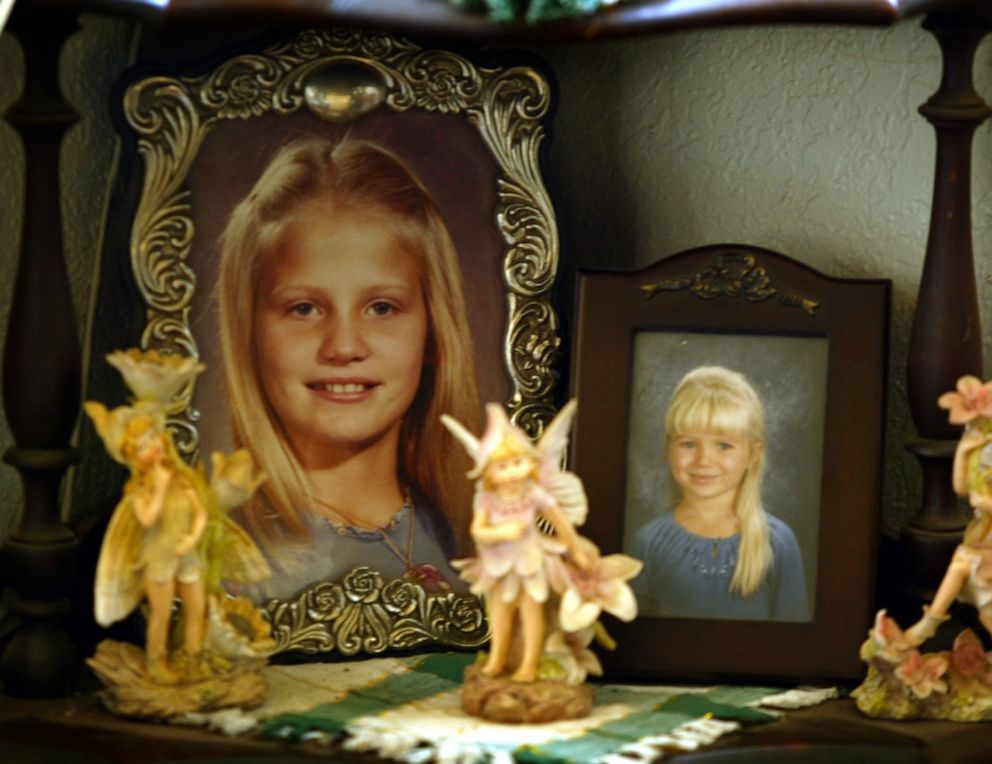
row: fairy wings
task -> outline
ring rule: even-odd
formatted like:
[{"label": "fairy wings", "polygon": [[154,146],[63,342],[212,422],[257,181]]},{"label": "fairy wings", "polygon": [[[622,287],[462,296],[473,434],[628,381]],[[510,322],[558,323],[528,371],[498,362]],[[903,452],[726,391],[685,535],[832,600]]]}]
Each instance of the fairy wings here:
[{"label": "fairy wings", "polygon": [[[127,418],[133,416],[160,417],[159,413],[147,407],[121,406],[109,412],[102,404],[87,401],[85,408],[112,457],[129,468],[132,474],[116,507],[103,540],[95,578],[94,594],[95,618],[100,625],[107,626],[124,618],[137,607],[143,596],[142,549],[146,531],[139,523],[135,512],[136,488],[140,477],[134,464],[129,463],[122,446]],[[169,437],[170,461],[175,467],[177,478],[187,483],[205,504],[208,515],[207,525],[196,548],[205,566],[204,579],[207,593],[219,591],[221,579],[248,583],[263,580],[270,575],[269,565],[251,539],[227,514],[235,497],[249,497],[265,475],[254,473],[249,455],[237,453],[229,459],[214,454],[212,481],[208,482],[202,468],[189,467],[176,453]],[[164,428],[164,417],[155,421]]]},{"label": "fairy wings", "polygon": [[[539,484],[552,495],[565,517],[575,526],[581,526],[585,521],[588,509],[588,502],[580,479],[572,472],[562,469],[569,431],[578,403],[573,399],[565,405],[546,428],[534,447]],[[478,477],[485,468],[493,450],[503,438],[512,433],[527,440],[527,435],[509,421],[503,408],[498,404],[490,403],[486,405],[487,427],[481,438],[476,438],[460,423],[449,415],[443,414],[440,419],[444,425],[463,446],[476,463],[473,470],[469,472],[469,477]]]}]

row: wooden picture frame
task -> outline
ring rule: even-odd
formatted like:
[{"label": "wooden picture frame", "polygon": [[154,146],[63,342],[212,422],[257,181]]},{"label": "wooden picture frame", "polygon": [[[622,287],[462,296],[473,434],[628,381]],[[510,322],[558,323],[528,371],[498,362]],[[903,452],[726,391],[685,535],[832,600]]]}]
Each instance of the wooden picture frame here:
[{"label": "wooden picture frame", "polygon": [[[719,681],[730,679],[786,680],[856,678],[863,672],[857,653],[873,615],[874,569],[879,529],[889,281],[829,278],[781,254],[749,246],[730,244],[702,247],[672,255],[647,268],[631,272],[582,271],[578,277],[572,385],[580,403],[572,437],[572,466],[584,481],[591,508],[585,532],[606,552],[628,551],[644,513],[645,496],[657,495],[657,513],[669,502],[662,481],[646,489],[631,478],[637,471],[667,473],[663,417],[675,385],[686,371],[699,365],[723,365],[746,374],[762,398],[768,422],[765,503],[769,491],[783,498],[808,496],[790,515],[804,556],[809,607],[801,614],[760,620],[642,614],[631,624],[611,623],[609,627],[622,649],[603,657],[609,677]],[[780,408],[786,418],[803,417],[797,424],[774,416]],[[644,467],[643,450],[655,450]],[[775,487],[776,467],[784,482]]]},{"label": "wooden picture frame", "polygon": [[[125,169],[116,191],[123,210],[138,200],[126,223],[129,261],[125,270],[117,253],[103,264],[104,278],[131,280],[135,294],[97,308],[91,392],[115,388],[97,354],[118,344],[127,320],[104,324],[102,318],[140,307],[140,347],[201,358],[208,367],[201,379],[178,394],[169,422],[180,453],[190,458],[232,447],[215,297],[221,234],[236,205],[247,195],[273,155],[299,139],[369,140],[399,156],[436,202],[454,245],[467,311],[457,319],[469,327],[482,401],[505,401],[514,421],[535,435],[553,415],[560,336],[551,293],[558,269],[559,243],[554,212],[542,177],[541,150],[552,97],[548,81],[533,59],[492,54],[484,64],[383,33],[332,29],[308,30],[274,42],[251,44],[180,73],[145,67],[131,75],[122,94]],[[439,594],[357,563],[334,578],[315,573],[308,586],[264,602],[280,651],[350,655],[429,646],[476,647],[488,637],[482,604],[456,579],[455,591]],[[470,516],[470,502],[456,510]]]}]

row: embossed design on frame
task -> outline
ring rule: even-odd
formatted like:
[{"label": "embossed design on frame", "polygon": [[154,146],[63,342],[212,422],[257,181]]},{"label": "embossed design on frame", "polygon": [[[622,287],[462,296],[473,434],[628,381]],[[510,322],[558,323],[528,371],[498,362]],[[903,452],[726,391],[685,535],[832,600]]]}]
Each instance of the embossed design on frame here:
[{"label": "embossed design on frame", "polygon": [[[425,49],[399,37],[354,30],[304,31],[288,42],[273,45],[262,52],[233,57],[201,77],[149,77],[128,88],[124,100],[125,118],[138,135],[138,149],[145,167],[141,197],[129,240],[132,266],[148,315],[140,346],[198,357],[198,346],[190,327],[190,304],[198,282],[187,261],[194,234],[187,175],[206,134],[222,120],[247,119],[271,113],[288,114],[307,107],[306,86],[335,67],[364,67],[381,79],[385,108],[400,112],[415,108],[445,114],[462,114],[476,128],[500,169],[495,224],[504,242],[503,267],[509,313],[503,349],[512,389],[508,404],[514,419],[536,437],[555,411],[552,404],[560,342],[557,318],[550,302],[550,291],[558,267],[559,243],[552,205],[541,177],[538,154],[546,133],[541,123],[551,103],[548,82],[531,67],[480,68],[455,53]],[[192,386],[178,395],[170,419],[178,449],[187,457],[197,454],[199,413],[191,406]]]},{"label": "embossed design on frame", "polygon": [[797,295],[784,294],[773,284],[765,268],[759,264],[753,255],[731,252],[716,255],[714,263],[707,266],[690,278],[666,280],[644,285],[639,287],[647,300],[664,291],[679,291],[687,289],[701,299],[711,299],[719,297],[742,298],[752,302],[759,302],[773,298],[786,307],[799,307],[812,316],[820,306],[817,301]]},{"label": "embossed design on frame", "polygon": [[311,585],[291,601],[272,600],[264,607],[279,651],[296,651],[312,654],[335,651],[347,656],[363,653],[375,654],[394,649],[408,649],[434,642],[461,648],[478,648],[489,636],[479,599],[471,595],[450,593],[428,595],[421,586],[404,579],[394,579],[384,582],[380,574],[367,567],[358,567],[347,575],[341,583],[322,582]]}]

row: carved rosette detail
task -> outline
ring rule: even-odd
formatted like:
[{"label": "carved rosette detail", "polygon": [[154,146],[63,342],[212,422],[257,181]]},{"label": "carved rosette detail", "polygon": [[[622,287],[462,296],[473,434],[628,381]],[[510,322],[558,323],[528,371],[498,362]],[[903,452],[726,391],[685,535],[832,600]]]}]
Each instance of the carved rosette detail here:
[{"label": "carved rosette detail", "polygon": [[816,301],[799,295],[784,294],[774,285],[766,269],[758,263],[753,255],[736,252],[727,252],[716,256],[715,262],[689,278],[668,280],[642,285],[641,290],[647,300],[662,292],[687,290],[703,299],[726,298],[743,298],[751,302],[760,302],[773,298],[785,307],[799,307],[812,316],[821,305]]},{"label": "carved rosette detail", "polygon": [[273,600],[263,606],[279,651],[296,651],[312,654],[335,651],[348,656],[363,653],[377,654],[392,649],[409,649],[428,643],[438,643],[449,647],[470,649],[478,647],[486,641],[488,634],[481,601],[474,596],[453,593],[427,594],[421,586],[405,579],[384,580],[379,573],[367,567],[359,567],[349,573],[341,583],[322,582],[311,585],[291,601]]},{"label": "carved rosette detail", "polygon": [[[545,133],[542,123],[550,104],[550,86],[530,68],[480,68],[452,52],[424,49],[406,40],[380,33],[340,29],[305,32],[258,53],[234,56],[201,77],[152,77],[133,84],[124,96],[124,115],[136,133],[146,176],[129,243],[133,268],[148,315],[141,346],[197,357],[198,348],[190,327],[189,307],[198,282],[186,262],[195,232],[186,177],[205,137],[219,121],[289,113],[305,107],[304,88],[310,74],[337,63],[358,63],[376,72],[383,82],[385,107],[398,112],[416,108],[443,114],[461,114],[476,128],[499,168],[495,223],[505,244],[503,265],[510,316],[503,349],[512,385],[510,407],[515,421],[536,437],[554,414],[553,399],[560,342],[557,317],[549,299],[558,264],[559,243],[554,212],[542,178],[538,156]],[[473,647],[484,641],[484,619],[477,599],[455,595],[427,596],[419,588],[378,581],[371,572],[342,587],[321,583],[292,602],[270,602],[269,611],[282,650],[379,652],[389,647],[409,647],[434,639],[454,646]],[[192,457],[198,450],[197,413],[191,405],[192,385],[178,394],[170,421],[180,451]],[[369,601],[353,599],[367,585]]]},{"label": "carved rosette detail", "polygon": [[483,79],[479,71],[464,59],[445,52],[429,51],[417,55],[410,59],[403,72],[414,94],[414,105],[429,111],[437,111],[443,113],[458,113],[476,103],[484,87]]}]

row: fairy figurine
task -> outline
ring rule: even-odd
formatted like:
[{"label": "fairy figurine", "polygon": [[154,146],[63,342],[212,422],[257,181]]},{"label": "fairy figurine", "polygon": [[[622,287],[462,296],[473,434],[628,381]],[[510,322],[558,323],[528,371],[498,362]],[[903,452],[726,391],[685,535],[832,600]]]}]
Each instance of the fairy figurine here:
[{"label": "fairy figurine", "polygon": [[[204,649],[209,623],[223,624],[223,611],[233,606],[221,587],[221,579],[256,583],[269,575],[269,566],[248,535],[228,517],[228,511],[248,499],[263,479],[246,451],[237,451],[229,457],[215,452],[209,481],[201,466],[191,467],[179,455],[165,421],[174,394],[204,368],[193,359],[132,350],[112,353],[106,359],[121,372],[134,397],[128,404],[109,410],[101,403],[89,401],[84,406],[112,458],[129,469],[130,474],[103,541],[95,578],[95,618],[103,627],[127,617],[143,600],[148,604],[143,681],[162,687],[200,681],[217,673]],[[239,612],[237,616],[252,632],[244,635],[261,652],[272,645],[264,623],[250,613]],[[181,602],[181,649],[170,657],[170,629],[175,598]],[[105,680],[117,670],[107,663],[107,646],[90,662]]]},{"label": "fairy figurine", "polygon": [[974,512],[934,597],[915,624],[903,632],[885,610],[879,612],[861,655],[870,665],[868,679],[854,692],[860,708],[870,715],[897,718],[927,717],[963,721],[992,720],[992,654],[986,652],[979,637],[969,628],[959,634],[950,651],[926,654],[918,649],[935,634],[955,600],[975,606],[981,626],[992,636],[992,381],[984,383],[972,375],[959,378],[955,391],[941,395],[937,405],[949,411],[949,422],[965,426],[955,451],[952,469],[952,487],[959,496],[966,498]]},{"label": "fairy figurine", "polygon": [[949,422],[966,426],[956,448],[952,471],[952,487],[957,494],[967,499],[974,513],[933,600],[924,610],[924,616],[906,632],[912,641],[921,643],[934,634],[939,624],[947,619],[946,613],[956,599],[976,607],[979,619],[986,631],[992,635],[992,381],[985,383],[973,376],[964,376],[958,382],[956,391],[944,394],[937,402],[940,407],[949,410]]},{"label": "fairy figurine", "polygon": [[[586,648],[601,610],[605,610],[626,621],[636,617],[637,603],[626,581],[638,573],[642,563],[622,554],[601,557],[595,545],[574,530],[586,520],[587,501],[580,479],[560,466],[576,404],[574,400],[564,407],[535,445],[522,430],[510,423],[501,405],[487,404],[487,429],[479,440],[451,417],[442,416],[443,423],[457,437],[476,462],[468,476],[477,481],[470,532],[478,550],[475,557],[452,562],[477,595],[486,596],[492,638],[489,653],[479,672],[489,679],[509,673],[511,682],[533,682],[544,674],[580,683],[587,670],[599,674],[599,664]],[[565,664],[554,659],[555,654],[566,654]],[[520,629],[514,628],[519,615]]]}]

